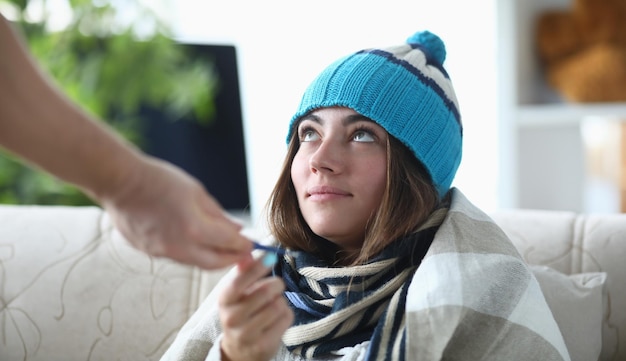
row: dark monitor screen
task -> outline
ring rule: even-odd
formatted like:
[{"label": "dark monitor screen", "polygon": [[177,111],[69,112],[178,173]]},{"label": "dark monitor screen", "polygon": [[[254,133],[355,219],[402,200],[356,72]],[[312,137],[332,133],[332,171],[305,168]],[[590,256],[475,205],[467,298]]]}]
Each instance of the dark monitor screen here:
[{"label": "dark monitor screen", "polygon": [[159,158],[172,162],[200,180],[206,188],[226,210],[247,210],[249,206],[248,180],[243,133],[243,124],[236,47],[227,45],[180,44],[188,49],[192,57],[201,57],[211,60],[218,75],[219,86],[214,98],[215,108],[215,116],[210,125],[201,125],[191,119],[171,120],[166,114],[153,109],[145,110],[148,120],[145,130],[145,151]]}]

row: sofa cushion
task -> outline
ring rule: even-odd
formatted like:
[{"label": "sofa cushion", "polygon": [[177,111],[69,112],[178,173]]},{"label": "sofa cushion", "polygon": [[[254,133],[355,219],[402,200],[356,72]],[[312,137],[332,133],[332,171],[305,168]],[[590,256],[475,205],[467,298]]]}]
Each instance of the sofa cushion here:
[{"label": "sofa cushion", "polygon": [[511,239],[526,261],[531,264],[546,265],[565,274],[575,274],[593,272],[606,272],[607,316],[603,323],[603,342],[601,360],[626,360],[626,281],[626,268],[623,263],[626,258],[626,214],[598,214],[588,215],[562,211],[532,210],[512,209],[491,213],[492,217]]},{"label": "sofa cushion", "polygon": [[605,305],[605,292],[606,272],[594,272],[570,275],[564,274],[546,266],[532,265],[530,267],[537,279],[565,340],[572,361],[581,361],[598,360],[602,350],[602,325],[606,310]]}]

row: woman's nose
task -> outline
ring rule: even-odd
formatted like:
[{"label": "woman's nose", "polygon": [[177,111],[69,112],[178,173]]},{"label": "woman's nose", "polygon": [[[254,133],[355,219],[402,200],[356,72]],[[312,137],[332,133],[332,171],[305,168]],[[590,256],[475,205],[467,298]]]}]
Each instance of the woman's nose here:
[{"label": "woman's nose", "polygon": [[311,170],[313,173],[322,172],[329,172],[335,174],[340,172],[343,168],[343,158],[341,148],[339,145],[329,141],[323,141],[311,156],[309,161]]}]

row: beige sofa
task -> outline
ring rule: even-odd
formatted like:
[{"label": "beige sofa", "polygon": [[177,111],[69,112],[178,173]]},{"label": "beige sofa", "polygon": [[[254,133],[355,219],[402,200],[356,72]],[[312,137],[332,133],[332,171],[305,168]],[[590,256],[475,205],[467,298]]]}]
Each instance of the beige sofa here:
[{"label": "beige sofa", "polygon": [[[130,247],[113,228],[106,214],[95,207],[21,206],[0,206],[0,360],[157,360],[172,341],[177,331],[196,308],[224,271],[206,272],[162,259],[152,259]],[[559,324],[570,339],[573,360],[595,359],[601,350],[603,360],[626,360],[626,215],[583,216],[564,212],[530,211],[516,210],[495,213],[493,217],[517,245],[521,253],[531,264],[546,265],[551,268],[535,267],[537,276]]]}]

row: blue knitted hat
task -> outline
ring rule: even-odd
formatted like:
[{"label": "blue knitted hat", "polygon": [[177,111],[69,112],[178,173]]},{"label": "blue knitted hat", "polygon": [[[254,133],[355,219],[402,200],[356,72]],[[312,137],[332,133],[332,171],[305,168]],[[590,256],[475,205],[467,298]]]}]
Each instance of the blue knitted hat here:
[{"label": "blue knitted hat", "polygon": [[308,87],[295,114],[290,122],[287,143],[294,131],[294,126],[301,117],[318,108],[337,106],[347,107],[373,120],[408,147],[429,172],[433,183],[442,197],[449,190],[461,160],[462,146],[462,126],[457,99],[451,81],[443,66],[446,55],[445,45],[438,36],[427,31],[416,33],[408,39],[406,44],[385,49],[370,49],[362,50],[338,60],[325,69]]}]

